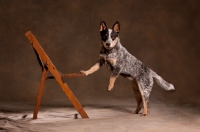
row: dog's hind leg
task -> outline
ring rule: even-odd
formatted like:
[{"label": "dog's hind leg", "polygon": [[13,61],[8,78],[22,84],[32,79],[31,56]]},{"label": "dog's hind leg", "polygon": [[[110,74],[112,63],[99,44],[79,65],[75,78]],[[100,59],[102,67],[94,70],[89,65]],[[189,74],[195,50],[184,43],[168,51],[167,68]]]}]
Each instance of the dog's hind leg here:
[{"label": "dog's hind leg", "polygon": [[141,109],[142,105],[142,98],[141,94],[139,90],[138,84],[137,84],[136,80],[133,80],[132,83],[132,87],[134,95],[135,98],[137,103],[137,107],[135,111],[131,112],[134,114],[138,114]]},{"label": "dog's hind leg", "polygon": [[145,98],[145,94],[143,89],[144,89],[142,85],[139,83],[138,85],[141,96],[143,104],[143,111],[142,116],[146,116],[148,112],[147,103],[147,99]]},{"label": "dog's hind leg", "polygon": [[142,97],[143,107],[144,107],[143,111],[142,116],[146,116],[148,112],[148,106],[150,93],[152,89],[153,83],[153,78],[151,77],[144,77],[142,78],[141,79],[141,80],[137,82],[138,84],[139,89]]}]

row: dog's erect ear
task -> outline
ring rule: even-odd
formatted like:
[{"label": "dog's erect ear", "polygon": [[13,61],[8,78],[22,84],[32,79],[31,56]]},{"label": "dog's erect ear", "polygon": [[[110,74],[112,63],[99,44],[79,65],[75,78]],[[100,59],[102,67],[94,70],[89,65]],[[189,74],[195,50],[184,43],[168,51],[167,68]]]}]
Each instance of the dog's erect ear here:
[{"label": "dog's erect ear", "polygon": [[116,21],[115,24],[114,24],[112,29],[114,29],[112,30],[118,33],[120,32],[120,25],[118,21]]},{"label": "dog's erect ear", "polygon": [[108,29],[107,28],[107,27],[105,22],[103,21],[101,21],[100,24],[100,32]]}]

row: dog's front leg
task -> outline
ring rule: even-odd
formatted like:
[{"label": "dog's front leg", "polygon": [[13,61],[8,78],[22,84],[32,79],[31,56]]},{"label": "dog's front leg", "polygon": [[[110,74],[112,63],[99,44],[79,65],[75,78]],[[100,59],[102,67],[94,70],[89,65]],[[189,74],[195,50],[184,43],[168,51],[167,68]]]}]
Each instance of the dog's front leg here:
[{"label": "dog's front leg", "polygon": [[108,87],[108,92],[109,92],[113,89],[115,81],[117,77],[115,77],[111,76],[110,79]]},{"label": "dog's front leg", "polygon": [[113,71],[113,72],[110,78],[108,88],[108,92],[109,92],[114,88],[114,84],[116,79],[120,73],[121,69],[119,68],[115,68]]},{"label": "dog's front leg", "polygon": [[96,64],[95,62],[95,65],[90,68],[89,70],[85,71],[81,70],[80,72],[85,75],[87,76],[87,75],[91,74],[99,69],[101,65],[99,60]]}]

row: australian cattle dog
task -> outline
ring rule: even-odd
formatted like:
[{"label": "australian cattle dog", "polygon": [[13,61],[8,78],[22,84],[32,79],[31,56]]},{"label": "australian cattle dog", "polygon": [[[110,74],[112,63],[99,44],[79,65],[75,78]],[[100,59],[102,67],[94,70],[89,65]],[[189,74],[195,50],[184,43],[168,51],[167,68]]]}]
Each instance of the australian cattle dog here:
[{"label": "australian cattle dog", "polygon": [[145,116],[147,115],[148,111],[147,109],[149,97],[152,90],[153,82],[153,77],[159,85],[160,86],[164,89],[167,90],[175,90],[174,86],[166,81],[152,70],[146,66],[140,61],[135,57],[132,55],[121,45],[119,35],[120,29],[120,25],[118,21],[114,23],[112,29],[108,29],[105,22],[101,20],[100,25],[100,33],[102,45],[102,47],[100,51],[99,59],[89,70],[85,71],[82,70],[81,73],[87,75],[91,74],[96,71],[103,65],[105,65],[112,73],[110,78],[108,87],[108,91],[111,91],[113,89],[116,78],[120,75],[130,80],[132,80],[134,95],[137,103],[137,107],[135,111],[133,111],[133,113],[138,114],[141,109],[143,103],[143,111],[142,115]]}]

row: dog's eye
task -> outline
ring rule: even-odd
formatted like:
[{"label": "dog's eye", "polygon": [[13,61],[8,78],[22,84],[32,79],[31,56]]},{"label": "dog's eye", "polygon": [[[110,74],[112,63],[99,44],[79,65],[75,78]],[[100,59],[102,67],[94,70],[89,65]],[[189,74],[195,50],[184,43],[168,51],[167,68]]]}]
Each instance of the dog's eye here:
[{"label": "dog's eye", "polygon": [[116,37],[112,35],[111,34],[111,38],[113,41]]},{"label": "dog's eye", "polygon": [[101,39],[105,42],[108,38],[109,37],[105,35],[104,37],[103,35]]},{"label": "dog's eye", "polygon": [[118,33],[113,31],[112,30],[111,37],[113,41],[118,35]]}]

